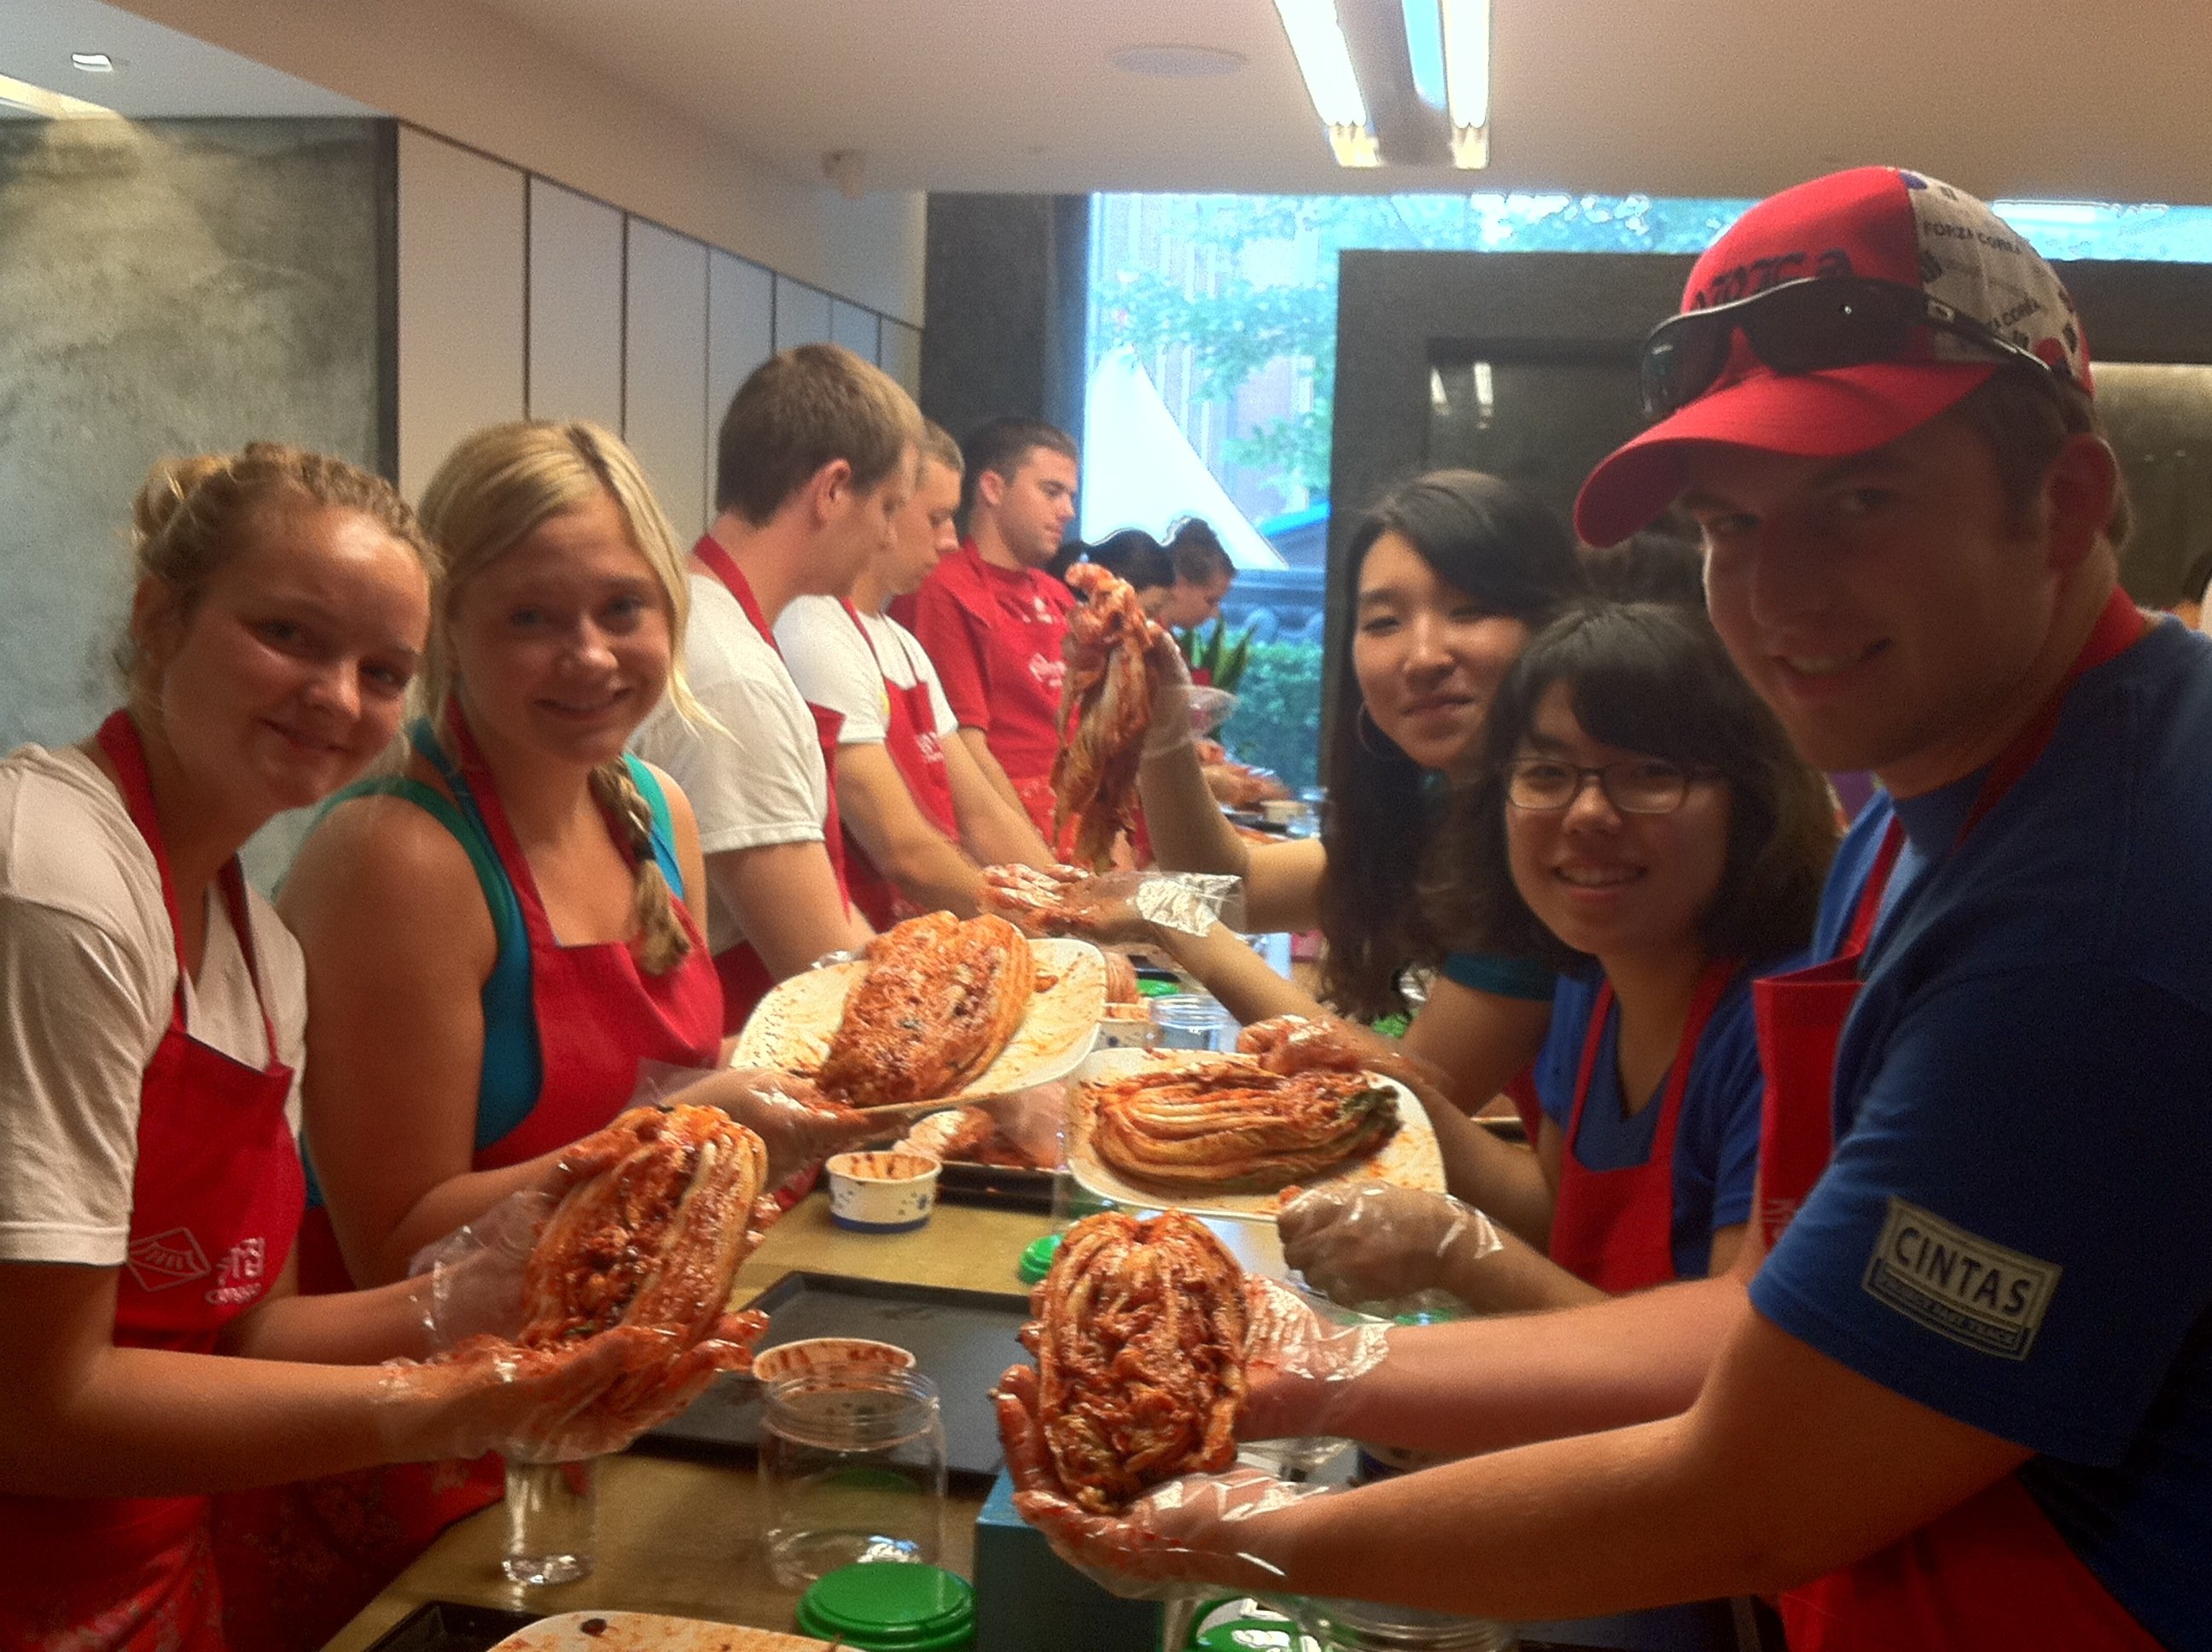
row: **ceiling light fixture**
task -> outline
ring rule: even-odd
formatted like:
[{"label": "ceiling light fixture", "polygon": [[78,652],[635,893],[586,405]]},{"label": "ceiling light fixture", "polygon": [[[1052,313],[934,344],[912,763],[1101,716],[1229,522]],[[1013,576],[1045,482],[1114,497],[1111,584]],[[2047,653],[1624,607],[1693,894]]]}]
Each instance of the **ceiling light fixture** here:
[{"label": "ceiling light fixture", "polygon": [[104,74],[115,72],[116,64],[109,54],[103,52],[75,52],[70,55],[73,67],[84,72]]},{"label": "ceiling light fixture", "polygon": [[101,118],[119,118],[114,111],[100,105],[3,76],[0,76],[0,102],[45,118],[60,119]]},{"label": "ceiling light fixture", "polygon": [[1315,109],[1327,131],[1338,163],[1349,168],[1379,166],[1380,152],[1354,70],[1334,0],[1275,0],[1275,4]]},{"label": "ceiling light fixture", "polygon": [[1488,165],[1492,40],[1492,9],[1490,0],[1438,0],[1449,115],[1452,127],[1451,150],[1454,166],[1464,169],[1480,169]]}]

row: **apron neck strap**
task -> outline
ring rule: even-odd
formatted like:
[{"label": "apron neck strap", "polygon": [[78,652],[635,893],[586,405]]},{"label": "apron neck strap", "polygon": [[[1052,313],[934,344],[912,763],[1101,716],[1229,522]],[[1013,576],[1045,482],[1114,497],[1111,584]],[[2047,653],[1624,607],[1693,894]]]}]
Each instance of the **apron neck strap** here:
[{"label": "apron neck strap", "polygon": [[702,537],[694,548],[693,556],[731,593],[763,640],[781,657],[781,650],[747,576],[725,547],[709,535]]},{"label": "apron neck strap", "polygon": [[[1711,1014],[1745,963],[1741,958],[1714,958],[1706,963],[1693,991],[1659,1105],[1663,1112],[1676,1103],[1684,1092],[1695,1053]],[[1571,1145],[1577,1138],[1606,1025],[1616,997],[1609,978],[1601,983],[1585,1036],[1568,1124],[1567,1141]]]},{"label": "apron neck strap", "polygon": [[[165,908],[170,922],[178,973],[173,1024],[184,1027],[186,985],[191,975],[184,948],[179,902],[155,804],[142,736],[127,711],[118,709],[104,720],[94,736],[97,744],[116,769],[126,811],[155,861]],[[276,1060],[278,1042],[262,991],[242,872],[235,854],[221,869],[217,880],[262,1017],[271,1061]]]},{"label": "apron neck strap", "polygon": [[1953,846],[1954,849],[2033,766],[2053,736],[2069,692],[2082,674],[2113,659],[2140,639],[2146,629],[2145,619],[2124,589],[2114,588],[2065,675],[2027,723],[2007,744],[1988,771]]}]

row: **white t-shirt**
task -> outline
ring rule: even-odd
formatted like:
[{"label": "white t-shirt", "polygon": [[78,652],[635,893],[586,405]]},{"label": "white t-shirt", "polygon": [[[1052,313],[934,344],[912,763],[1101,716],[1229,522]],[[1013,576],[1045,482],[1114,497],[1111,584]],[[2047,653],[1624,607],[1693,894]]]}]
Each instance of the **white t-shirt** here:
[{"label": "white t-shirt", "polygon": [[[694,571],[689,579],[692,607],[683,647],[691,691],[721,726],[720,730],[688,724],[665,696],[630,740],[634,751],[667,772],[686,793],[696,813],[704,854],[792,843],[823,841],[830,787],[811,714],[776,651],[754,628],[736,599],[716,579]],[[744,939],[742,926],[710,887],[708,927],[710,949],[718,954]]]},{"label": "white t-shirt", "polygon": [[[133,825],[118,792],[86,753],[26,745],[0,762],[0,1260],[118,1266],[126,1258],[143,1075],[171,1021],[178,976],[174,940],[153,853]],[[257,1069],[269,1058],[261,1009],[220,888],[210,888],[201,975],[185,983],[187,1031],[195,1038]],[[288,1110],[296,1130],[306,1021],[305,969],[301,948],[267,902],[249,889],[247,899],[258,963],[283,1060],[295,1073]]]},{"label": "white t-shirt", "polygon": [[884,683],[905,689],[926,683],[936,733],[949,736],[957,727],[933,665],[918,641],[887,615],[861,614],[859,619],[868,633],[865,640],[836,598],[808,595],[793,600],[780,616],[775,629],[793,678],[808,702],[845,714],[840,744],[883,744],[887,736],[888,700]]}]

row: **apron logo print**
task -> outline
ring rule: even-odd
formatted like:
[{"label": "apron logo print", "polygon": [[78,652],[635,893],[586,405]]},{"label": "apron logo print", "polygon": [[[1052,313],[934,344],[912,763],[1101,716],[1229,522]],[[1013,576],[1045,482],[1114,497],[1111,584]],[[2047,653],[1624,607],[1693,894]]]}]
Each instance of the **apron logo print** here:
[{"label": "apron logo print", "polygon": [[178,1227],[138,1241],[130,1247],[125,1260],[128,1270],[141,1290],[150,1293],[170,1288],[206,1276],[212,1271],[198,1243],[188,1229]]},{"label": "apron logo print", "polygon": [[1042,653],[1033,653],[1029,663],[1030,673],[1039,686],[1055,696],[1060,693],[1066,670],[1065,661],[1055,659],[1048,659]]},{"label": "apron logo print", "polygon": [[2025,1360],[2063,1270],[2057,1266],[1995,1244],[1894,1196],[1862,1283],[1863,1290],[1927,1328],[1980,1351],[2014,1360]]},{"label": "apron logo print", "polygon": [[206,1292],[206,1301],[218,1304],[234,1304],[253,1301],[263,1291],[266,1260],[265,1242],[258,1236],[240,1242],[226,1252],[219,1269],[216,1286]]}]

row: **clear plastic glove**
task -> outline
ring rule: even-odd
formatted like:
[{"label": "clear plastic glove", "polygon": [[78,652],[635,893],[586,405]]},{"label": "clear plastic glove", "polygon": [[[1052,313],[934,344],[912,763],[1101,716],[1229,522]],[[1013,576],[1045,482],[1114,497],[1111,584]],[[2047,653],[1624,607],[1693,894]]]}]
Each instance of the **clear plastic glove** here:
[{"label": "clear plastic glove", "polygon": [[1147,647],[1147,663],[1153,688],[1153,700],[1140,761],[1147,761],[1195,748],[1196,732],[1192,708],[1194,693],[1212,694],[1212,690],[1194,690],[1187,661],[1174,637],[1164,631]]},{"label": "clear plastic glove", "polygon": [[[649,1075],[664,1087],[647,1096],[643,1084],[634,1102],[672,1103],[679,1098],[687,1104],[714,1106],[760,1136],[769,1155],[768,1187],[778,1187],[803,1170],[836,1153],[895,1139],[902,1127],[825,1097],[811,1080],[774,1069],[740,1068],[706,1072],[648,1064]],[[672,1074],[683,1082],[670,1085]]]},{"label": "clear plastic glove", "polygon": [[537,1351],[495,1337],[477,1337],[428,1363],[392,1361],[380,1369],[374,1416],[386,1461],[470,1460],[489,1450],[530,1461],[572,1461],[620,1450],[643,1431],[690,1406],[720,1371],[749,1368],[751,1344],[765,1324],[761,1315],[729,1315],[715,1336],[684,1348],[667,1332],[623,1326],[557,1350]]},{"label": "clear plastic glove", "polygon": [[1389,1354],[1389,1326],[1373,1321],[1345,1325],[1324,1316],[1293,1291],[1278,1282],[1248,1275],[1244,1281],[1248,1317],[1246,1357],[1248,1394],[1237,1431],[1241,1438],[1258,1440],[1334,1435],[1352,1383],[1381,1365]]},{"label": "clear plastic glove", "polygon": [[1017,864],[984,869],[981,908],[1005,918],[1033,937],[1073,936],[1109,949],[1140,949],[1156,943],[1160,929],[1202,937],[1241,907],[1243,879],[1229,875],[1122,871],[1092,875],[1066,865],[1044,871]]},{"label": "clear plastic glove", "polygon": [[1255,1590],[1293,1587],[1275,1556],[1287,1552],[1286,1511],[1328,1488],[1287,1484],[1255,1469],[1239,1467],[1218,1474],[1186,1476],[1158,1485],[1117,1515],[1096,1515],[1080,1508],[1057,1482],[1037,1413],[1038,1378],[1034,1368],[1019,1364],[1006,1371],[994,1395],[1018,1513],[1046,1535],[1056,1552],[1108,1589],[1127,1598],[1170,1600],[1194,1598],[1220,1586]]},{"label": "clear plastic glove", "polygon": [[1462,1266],[1505,1248],[1497,1230],[1484,1213],[1449,1195],[1370,1183],[1360,1187],[1320,1188],[1303,1194],[1278,1213],[1278,1228],[1285,1260],[1317,1291],[1337,1303],[1375,1312],[1395,1312],[1402,1302],[1444,1289],[1448,1266]]},{"label": "clear plastic glove", "polygon": [[441,1353],[475,1336],[512,1337],[520,1331],[525,1319],[522,1296],[524,1270],[537,1236],[558,1202],[559,1193],[577,1179],[564,1159],[549,1184],[511,1194],[471,1223],[418,1251],[410,1264],[410,1278],[428,1277],[428,1286],[421,1300],[429,1349]]}]

